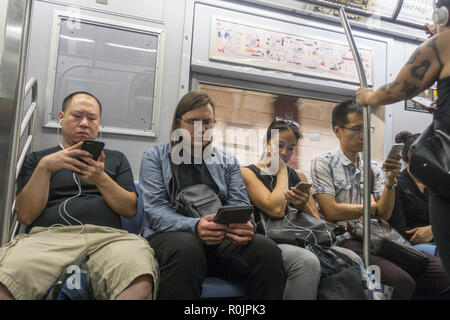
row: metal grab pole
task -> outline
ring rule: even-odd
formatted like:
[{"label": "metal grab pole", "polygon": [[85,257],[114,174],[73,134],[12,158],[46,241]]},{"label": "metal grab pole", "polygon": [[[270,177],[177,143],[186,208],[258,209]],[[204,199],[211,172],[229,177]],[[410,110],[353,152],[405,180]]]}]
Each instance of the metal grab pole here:
[{"label": "metal grab pole", "polygon": [[[364,209],[363,222],[363,261],[366,268],[370,265],[370,187],[371,183],[370,182],[371,178],[370,171],[370,161],[371,157],[370,152],[370,121],[371,107],[366,105],[363,109],[364,130],[363,153],[363,161],[364,165],[363,176],[363,205]],[[367,79],[359,53],[357,48],[347,19],[345,10],[343,6],[340,7],[340,19],[353,55],[360,82],[360,86],[367,89]]]}]

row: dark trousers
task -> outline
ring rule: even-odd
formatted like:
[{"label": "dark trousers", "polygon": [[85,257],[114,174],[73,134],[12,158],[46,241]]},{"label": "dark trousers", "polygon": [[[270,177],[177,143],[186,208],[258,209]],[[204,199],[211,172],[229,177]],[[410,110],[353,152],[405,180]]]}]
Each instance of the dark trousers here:
[{"label": "dark trousers", "polygon": [[444,267],[448,279],[450,279],[450,200],[442,199],[430,193],[429,200],[429,210],[431,223],[434,239],[436,243],[438,251]]},{"label": "dark trousers", "polygon": [[[370,264],[379,266],[381,273],[381,283],[385,284],[394,288],[392,299],[399,300],[410,299],[414,297],[424,298],[429,297],[438,299],[443,298],[450,298],[448,291],[449,285],[446,279],[444,269],[440,258],[424,253],[429,257],[429,262],[427,268],[423,273],[411,275],[401,268],[392,262],[382,257],[371,254]],[[346,240],[338,244],[340,246],[352,250],[363,259],[363,247],[361,242],[356,240]]]},{"label": "dark trousers", "polygon": [[244,284],[246,299],[282,299],[285,282],[285,278],[281,251],[273,241],[259,234],[255,234],[252,240],[247,245],[239,246],[225,239],[220,245],[212,246],[206,246],[196,235],[186,232],[168,232],[155,234],[147,239],[154,250],[160,267],[160,282],[158,299],[199,299],[201,294],[203,280],[208,276],[215,276],[230,280],[238,280]]}]

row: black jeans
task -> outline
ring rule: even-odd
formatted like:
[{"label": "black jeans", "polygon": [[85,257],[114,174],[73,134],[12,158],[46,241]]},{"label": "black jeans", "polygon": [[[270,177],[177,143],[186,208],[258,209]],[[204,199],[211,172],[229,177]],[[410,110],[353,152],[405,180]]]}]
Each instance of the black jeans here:
[{"label": "black jeans", "polygon": [[243,246],[236,245],[226,239],[218,246],[207,246],[194,234],[187,232],[168,232],[155,234],[147,239],[154,250],[160,267],[160,281],[158,299],[199,299],[201,294],[203,280],[208,276],[217,276],[225,279],[242,281],[247,299],[282,299],[285,282],[285,278],[281,251],[273,241],[259,234],[255,234],[251,242]]},{"label": "black jeans", "polygon": [[429,199],[429,210],[431,223],[434,239],[436,243],[439,254],[446,273],[447,278],[450,279],[450,200],[443,199],[438,197],[433,194],[430,194]]}]

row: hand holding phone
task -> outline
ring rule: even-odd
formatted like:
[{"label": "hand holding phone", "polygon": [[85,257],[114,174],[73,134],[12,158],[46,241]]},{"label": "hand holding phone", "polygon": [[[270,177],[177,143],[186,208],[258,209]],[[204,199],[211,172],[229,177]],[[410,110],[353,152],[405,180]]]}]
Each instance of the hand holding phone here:
[{"label": "hand holding phone", "polygon": [[[404,143],[400,143],[398,144],[393,144],[391,148],[387,157],[385,158],[397,159],[397,153],[401,153],[402,149],[403,149]],[[386,167],[383,163],[382,169],[386,169]]]},{"label": "hand holding phone", "polygon": [[[104,155],[102,158],[102,153],[104,145],[104,142],[91,140],[85,140],[82,145],[80,149],[88,152],[92,158],[92,160],[86,160],[90,157],[78,157],[78,160],[85,163],[88,166],[84,168],[80,168],[81,170],[77,172],[77,176],[82,179],[89,184],[96,185],[101,182],[104,177]],[[98,161],[100,157],[103,160]]]},{"label": "hand holding phone", "polygon": [[311,183],[300,181],[302,182],[300,182],[294,187],[297,189],[305,193],[309,193],[310,189],[312,185]]},{"label": "hand holding phone", "polygon": [[404,143],[400,143],[396,144],[393,144],[389,153],[387,157],[388,158],[396,159],[396,154],[401,152],[404,146]]},{"label": "hand holding phone", "polygon": [[[97,161],[100,156],[105,144],[104,142],[92,140],[84,140],[80,150],[83,150],[88,151],[91,155],[93,159],[93,160]],[[79,160],[84,162],[83,160],[79,159]]]},{"label": "hand holding phone", "polygon": [[435,101],[437,101],[438,100],[432,101],[426,98],[419,96],[410,99],[414,102],[418,104],[423,108],[429,112],[432,113],[437,109],[435,106]]}]

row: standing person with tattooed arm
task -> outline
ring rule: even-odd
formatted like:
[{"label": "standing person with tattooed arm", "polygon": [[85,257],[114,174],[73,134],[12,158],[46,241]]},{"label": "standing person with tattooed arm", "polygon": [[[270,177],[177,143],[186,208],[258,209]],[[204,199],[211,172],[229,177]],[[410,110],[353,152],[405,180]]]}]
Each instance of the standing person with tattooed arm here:
[{"label": "standing person with tattooed arm", "polygon": [[[412,98],[427,89],[437,81],[438,98],[437,109],[433,114],[434,120],[438,124],[440,129],[448,135],[450,134],[450,23],[448,11],[450,11],[450,0],[436,0],[435,15],[439,10],[443,17],[435,24],[435,28],[427,28],[432,37],[418,47],[400,71],[394,81],[381,87],[376,91],[366,88],[361,88],[356,91],[356,102],[361,105],[385,105]],[[429,201],[429,209],[432,228],[440,255],[449,279],[450,277],[450,200],[430,194]],[[434,31],[438,34],[433,35]]]}]

